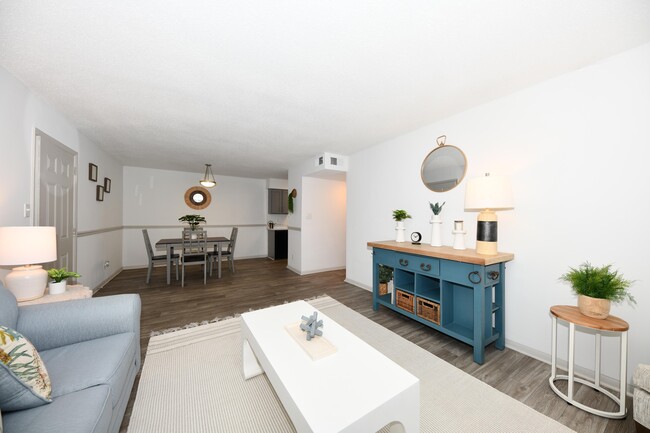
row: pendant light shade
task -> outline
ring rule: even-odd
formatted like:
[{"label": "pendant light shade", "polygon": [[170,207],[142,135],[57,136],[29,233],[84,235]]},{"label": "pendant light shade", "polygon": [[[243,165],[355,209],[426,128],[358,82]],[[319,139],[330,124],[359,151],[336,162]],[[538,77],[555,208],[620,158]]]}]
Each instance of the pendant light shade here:
[{"label": "pendant light shade", "polygon": [[214,187],[216,184],[211,168],[211,164],[205,164],[206,166],[205,173],[203,179],[200,180],[200,184],[205,187],[208,188]]}]

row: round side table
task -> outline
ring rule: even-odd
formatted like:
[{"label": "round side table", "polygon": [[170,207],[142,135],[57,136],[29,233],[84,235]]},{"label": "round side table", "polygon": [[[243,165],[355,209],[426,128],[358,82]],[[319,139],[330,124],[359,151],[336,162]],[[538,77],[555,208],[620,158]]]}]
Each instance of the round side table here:
[{"label": "round side table", "polygon": [[[553,306],[550,310],[552,317],[552,370],[549,384],[553,391],[565,401],[581,409],[596,415],[609,418],[624,418],[626,414],[625,400],[626,394],[627,368],[627,333],[629,326],[627,322],[615,316],[610,315],[605,319],[596,319],[583,315],[576,306]],[[601,336],[602,332],[610,332],[619,333],[621,338],[620,351],[620,388],[618,397],[600,385],[601,343]],[[594,382],[575,377],[574,370],[575,348],[575,332],[576,326],[596,330],[596,353]],[[573,399],[574,381],[599,391],[614,401],[619,407],[619,412],[608,412],[599,410],[578,402]],[[569,326],[569,334],[568,375],[558,375],[556,370],[557,366],[557,333],[558,319],[567,322]],[[568,380],[568,391],[566,395],[558,389],[555,384],[555,380]]]}]

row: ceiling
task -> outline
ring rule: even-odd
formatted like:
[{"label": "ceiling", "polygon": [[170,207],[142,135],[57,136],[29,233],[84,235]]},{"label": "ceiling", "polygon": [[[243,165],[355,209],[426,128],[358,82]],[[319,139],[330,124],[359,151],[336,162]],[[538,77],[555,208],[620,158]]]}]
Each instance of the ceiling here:
[{"label": "ceiling", "polygon": [[508,0],[363,0],[208,0],[178,1],[72,0],[60,1],[0,0],[0,64],[64,114],[87,136],[124,165],[201,172],[205,163],[212,163],[215,175],[286,178],[288,168],[323,152],[349,154],[458,112],[650,41],[650,0],[554,0],[534,1]]}]

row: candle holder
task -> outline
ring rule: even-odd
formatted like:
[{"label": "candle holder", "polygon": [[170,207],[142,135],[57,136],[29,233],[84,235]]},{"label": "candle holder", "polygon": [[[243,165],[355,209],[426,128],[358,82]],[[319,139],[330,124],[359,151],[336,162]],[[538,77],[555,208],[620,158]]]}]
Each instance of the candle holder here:
[{"label": "candle holder", "polygon": [[453,245],[453,249],[460,250],[466,250],[465,241],[465,234],[468,232],[464,228],[464,222],[461,220],[455,220],[454,223],[454,229],[451,231],[454,236]]}]

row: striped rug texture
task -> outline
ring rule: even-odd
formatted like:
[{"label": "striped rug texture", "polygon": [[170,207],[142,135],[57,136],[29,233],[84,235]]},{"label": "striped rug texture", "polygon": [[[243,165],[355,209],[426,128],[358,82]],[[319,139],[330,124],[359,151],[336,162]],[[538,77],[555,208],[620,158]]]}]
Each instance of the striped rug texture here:
[{"label": "striped rug texture", "polygon": [[[248,433],[259,432],[280,433],[296,431],[264,374],[245,381],[242,376],[241,346],[239,317],[218,322],[155,336],[150,341],[128,430],[129,433],[191,433],[224,432]],[[572,430],[500,392],[329,297],[323,297],[309,302],[420,379],[421,397],[421,432],[461,433],[474,432],[502,433],[543,432],[571,432]]]}]

